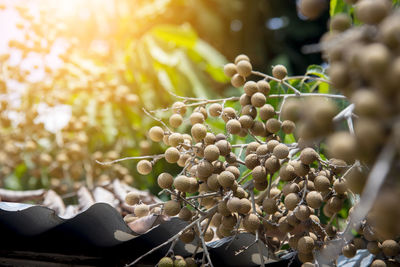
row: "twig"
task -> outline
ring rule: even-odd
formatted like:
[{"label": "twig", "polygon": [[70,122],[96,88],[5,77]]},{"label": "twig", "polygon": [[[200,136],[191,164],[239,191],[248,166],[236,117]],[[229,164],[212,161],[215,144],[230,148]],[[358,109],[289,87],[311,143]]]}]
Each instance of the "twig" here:
[{"label": "twig", "polygon": [[221,194],[220,192],[212,192],[214,193],[202,194],[204,195],[199,195],[188,197],[186,197],[186,200],[189,200],[196,199],[209,197],[222,195]]},{"label": "twig", "polygon": [[161,119],[157,118],[154,116],[144,108],[142,110],[150,117],[155,120],[159,122],[171,133],[174,132],[169,129],[169,128]]},{"label": "twig", "polygon": [[287,97],[288,96],[284,97],[281,103],[281,104],[279,112],[278,118],[279,122],[281,120],[281,116],[284,104],[287,98]]},{"label": "twig", "polygon": [[359,203],[355,206],[354,210],[350,216],[350,220],[341,236],[333,242],[328,243],[326,247],[317,256],[317,261],[321,264],[328,264],[336,258],[341,253],[341,248],[345,245],[346,241],[351,240],[353,236],[351,231],[358,228],[361,222],[365,217],[371,208],[388,173],[389,173],[396,151],[394,146],[392,145],[394,137],[390,137],[385,146],[380,153],[369,175],[361,197]]},{"label": "twig", "polygon": [[131,157],[127,157],[111,161],[107,162],[101,162],[97,160],[95,160],[95,162],[101,165],[111,165],[115,163],[124,161],[129,160],[133,160],[150,159],[160,159],[164,157],[164,154],[160,154],[156,155],[143,156]]},{"label": "twig", "polygon": [[260,259],[261,265],[263,267],[265,267],[264,258],[262,251],[262,244],[260,239],[259,238],[259,231],[257,228],[256,235],[257,247]]},{"label": "twig", "polygon": [[197,222],[199,222],[203,220],[209,216],[214,213],[214,212],[217,208],[217,205],[214,206],[208,210],[207,214],[204,215],[195,220],[191,223],[189,224],[181,230],[176,234],[163,243],[155,247],[141,256],[126,266],[126,267],[135,265],[138,262],[145,257],[149,255],[155,251],[163,247],[169,243],[173,241],[179,237],[183,232],[197,224]]},{"label": "twig", "polygon": [[238,184],[241,184],[248,176],[252,174],[251,170],[250,172],[243,176],[238,182]]},{"label": "twig", "polygon": [[234,228],[235,232],[235,233],[228,245],[226,246],[225,250],[229,250],[228,249],[234,241],[236,238],[239,232],[240,222],[241,224],[242,218],[241,216],[240,216]]},{"label": "twig", "polygon": [[[199,237],[201,241],[203,249],[203,253],[206,255],[208,262],[211,267],[213,267],[213,266],[208,250],[206,245],[205,242],[203,235],[199,235]],[[196,224],[199,232],[200,234],[201,232],[200,222],[198,220]]]},{"label": "twig", "polygon": [[302,94],[301,92],[294,87],[288,83],[284,81],[282,81],[282,85],[283,84],[294,91],[297,96],[301,96]]},{"label": "twig", "polygon": [[170,247],[167,252],[166,255],[166,256],[171,255],[175,254],[174,253],[173,250],[175,246],[179,239],[177,238],[173,240]]},{"label": "twig", "polygon": [[[257,247],[260,259],[261,265],[263,267],[265,267],[264,259],[262,251],[262,247],[261,240],[259,240],[259,231],[257,228],[256,232],[256,236],[255,241],[257,243]],[[250,189],[251,196],[252,208],[253,209],[252,213],[257,215],[256,207],[255,203],[254,190],[254,182],[253,180],[253,184],[251,188]]]},{"label": "twig", "polygon": [[[315,93],[301,93],[301,95],[291,94],[274,94],[268,95],[268,98],[272,98],[291,97],[305,97],[316,96],[333,98],[342,99],[346,99],[346,97],[342,95],[329,94]],[[207,100],[201,99],[193,100],[197,98],[189,98],[189,100],[194,101],[200,101],[194,103],[186,104],[183,106],[188,107],[203,106],[208,104],[217,103],[224,103],[228,101],[239,101],[240,97],[230,97],[228,98],[219,99]],[[168,111],[172,108],[170,107],[166,108],[157,110],[147,111],[146,112],[150,113],[163,112]],[[158,121],[160,119],[154,118]],[[164,124],[166,123],[161,122]]]},{"label": "twig", "polygon": [[247,246],[244,246],[239,250],[235,252],[235,256],[236,256],[242,253],[248,249],[252,246],[257,243],[257,240],[254,240],[252,243]]},{"label": "twig", "polygon": [[285,80],[313,80],[322,82],[326,83],[331,84],[331,81],[318,77],[316,77],[305,75],[304,76],[300,75],[298,76],[290,76],[283,79],[283,80],[287,81]]},{"label": "twig", "polygon": [[184,198],[185,197],[182,197],[178,194],[173,191],[166,189],[165,192],[169,192],[168,193],[173,195],[177,197],[177,199],[181,199],[182,200],[187,204],[189,205],[201,214],[204,215],[205,213],[206,212],[202,211],[192,203]]},{"label": "twig", "polygon": [[339,113],[333,118],[333,122],[338,122],[345,118],[346,118],[352,115],[352,113],[354,109],[354,104],[351,104],[348,106]]}]

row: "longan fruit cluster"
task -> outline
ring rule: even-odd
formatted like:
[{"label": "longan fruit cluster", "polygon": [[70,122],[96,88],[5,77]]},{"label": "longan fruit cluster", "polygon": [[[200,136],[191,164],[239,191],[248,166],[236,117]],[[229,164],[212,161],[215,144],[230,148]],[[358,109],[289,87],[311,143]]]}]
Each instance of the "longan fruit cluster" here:
[{"label": "longan fruit cluster", "polygon": [[[303,262],[313,262],[314,251],[320,249],[325,241],[335,238],[337,230],[333,225],[323,225],[317,215],[322,212],[326,217],[333,217],[342,209],[348,196],[348,185],[342,176],[349,167],[344,159],[331,158],[328,162],[322,159],[314,146],[305,142],[286,144],[282,142],[281,136],[295,134],[301,121],[296,115],[298,110],[283,109],[280,115],[271,104],[267,103],[271,87],[267,79],[257,81],[245,80],[251,73],[251,68],[246,72],[242,69],[252,65],[245,55],[239,55],[234,62],[227,64],[224,69],[226,74],[231,77],[232,83],[240,86],[233,80],[242,79],[243,93],[238,99],[240,110],[212,101],[195,106],[178,101],[172,105],[169,126],[173,129],[184,124],[174,122],[189,122],[189,134],[176,132],[161,126],[153,126],[148,133],[150,139],[155,142],[163,142],[167,147],[163,156],[168,163],[176,164],[184,169],[176,176],[165,172],[158,175],[157,182],[160,187],[171,196],[171,200],[164,202],[157,211],[169,216],[177,216],[184,221],[192,222],[205,213],[210,212],[210,216],[201,222],[203,237],[206,242],[216,239],[231,236],[238,232],[258,233],[269,243],[274,244],[275,251],[285,243],[299,252],[298,257]],[[310,107],[305,112],[307,127],[314,127],[319,136],[331,131],[333,127],[330,122],[337,112],[336,106],[322,98],[303,99]],[[196,228],[184,230],[178,239],[185,243],[190,243],[200,234]],[[213,119],[221,119],[225,124],[225,133],[214,133],[207,122]],[[272,68],[273,79],[283,80],[288,76],[285,66],[277,65]],[[140,160],[137,166],[138,173],[149,174],[155,161]],[[143,205],[131,200],[131,204],[135,205],[135,216],[147,216],[150,208],[144,209]],[[231,140],[234,135],[255,140],[242,144],[233,144]],[[288,101],[288,105],[300,106],[297,103]],[[245,168],[247,175],[239,169],[240,165]],[[239,147],[242,152],[237,155]],[[260,192],[256,196],[254,190]]]},{"label": "longan fruit cluster", "polygon": [[[320,192],[325,201],[323,190],[333,185],[332,189],[339,195],[329,199],[323,207],[323,213],[329,217],[341,206],[340,195],[345,194],[347,190],[359,194],[363,193],[369,172],[377,161],[384,147],[394,147],[394,161],[398,161],[400,148],[398,140],[400,135],[398,118],[400,109],[400,94],[398,89],[400,73],[399,55],[400,16],[398,11],[392,9],[392,2],[385,0],[348,0],[346,4],[353,5],[356,19],[365,25],[353,26],[352,18],[346,14],[338,14],[331,18],[328,32],[320,39],[324,57],[329,63],[328,71],[333,87],[345,95],[354,106],[353,114],[343,119],[354,121],[354,134],[344,131],[334,131],[332,120],[336,113],[334,105],[329,103],[322,104],[321,99],[307,100],[295,99],[286,102],[282,110],[282,118],[288,118],[296,122],[298,134],[304,140],[326,137],[327,154],[330,158],[329,162],[335,167],[331,170],[333,175],[340,178],[329,182],[329,175],[315,177],[313,181],[315,189]],[[354,256],[358,249],[367,249],[377,257],[371,266],[384,266],[398,264],[394,258],[399,255],[399,244],[400,230],[397,223],[400,213],[400,208],[396,204],[400,199],[397,165],[392,164],[382,189],[359,230],[359,236],[342,248],[343,255],[350,258]],[[312,1],[300,1],[300,11],[307,16],[320,7],[317,3],[309,6]],[[310,197],[316,193],[309,192],[307,202],[310,206],[317,207],[321,201],[312,202]],[[353,164],[358,159],[360,164],[355,164],[341,180],[346,165]],[[351,132],[353,126],[349,124]],[[386,251],[382,249],[384,243]]]},{"label": "longan fruit cluster", "polygon": [[250,62],[250,59],[245,55],[240,55],[235,58],[235,59],[234,63],[230,63],[225,65],[224,67],[224,71],[225,75],[231,78],[231,82],[234,87],[239,87],[243,86],[246,81],[246,78],[251,75],[252,71],[252,66]]},{"label": "longan fruit cluster", "polygon": [[[400,110],[399,71],[400,42],[397,37],[400,33],[400,15],[398,11],[392,9],[391,1],[381,0],[373,1],[369,0],[347,1],[354,5],[355,17],[365,25],[361,27],[351,26],[352,22],[350,16],[339,14],[332,18],[330,25],[331,31],[324,36],[321,41],[324,48],[324,56],[330,63],[328,72],[334,87],[346,96],[354,105],[354,135],[344,132],[336,132],[328,137],[327,144],[330,154],[349,162],[357,158],[370,169],[374,166],[381,152],[385,146],[391,146],[396,149],[394,161],[398,161],[400,149],[396,142],[400,135],[398,129],[399,121],[392,118],[398,118]],[[386,240],[399,240],[400,230],[397,226],[400,210],[399,206],[394,204],[400,200],[400,195],[398,191],[398,167],[391,166],[381,193],[379,193],[372,209],[363,223],[368,231],[364,231],[363,238],[374,243],[368,243],[371,250],[379,258],[380,244]],[[360,168],[354,168],[346,177],[349,188],[356,193],[362,193],[368,176],[368,171]],[[377,259],[372,265],[381,266],[382,259]],[[371,230],[376,237],[370,239]]]}]

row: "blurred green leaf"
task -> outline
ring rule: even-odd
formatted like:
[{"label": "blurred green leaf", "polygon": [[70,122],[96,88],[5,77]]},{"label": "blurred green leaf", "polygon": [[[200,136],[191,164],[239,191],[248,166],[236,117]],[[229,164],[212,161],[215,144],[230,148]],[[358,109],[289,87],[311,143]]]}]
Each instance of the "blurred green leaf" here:
[{"label": "blurred green leaf", "polygon": [[344,2],[344,0],[331,0],[330,3],[330,16],[332,17],[337,14],[340,13],[345,13],[350,14],[351,8],[349,5]]},{"label": "blurred green leaf", "polygon": [[[271,88],[270,93],[271,94],[285,94],[285,90],[282,88],[281,84],[275,81],[271,80],[269,83]],[[277,110],[279,109],[279,104],[281,101],[281,99],[279,98],[267,98],[267,103],[272,105],[276,111]]]},{"label": "blurred green leaf", "polygon": [[165,41],[172,45],[178,46],[182,46],[188,48],[193,48],[196,44],[198,38],[195,32],[187,25],[179,27],[171,25],[160,25],[155,27],[151,30],[151,34],[158,38]]},{"label": "blurred green leaf", "polygon": [[294,143],[296,142],[295,138],[293,134],[286,134],[284,138],[284,143],[289,144]]},{"label": "blurred green leaf", "polygon": [[319,85],[319,93],[328,94],[330,90],[330,87],[328,83],[322,82]]},{"label": "blurred green leaf", "polygon": [[328,79],[328,78],[323,67],[319,65],[310,65],[307,69],[306,74],[307,76],[312,75],[316,76],[321,78]]},{"label": "blurred green leaf", "polygon": [[[216,50],[205,42],[199,39],[194,48],[194,51],[198,53],[202,58],[205,62],[205,71],[210,74],[212,78],[218,82],[222,82],[224,83],[229,81],[229,78],[225,75],[223,71],[223,67],[227,62],[225,58]],[[188,54],[191,55],[191,53]]]}]

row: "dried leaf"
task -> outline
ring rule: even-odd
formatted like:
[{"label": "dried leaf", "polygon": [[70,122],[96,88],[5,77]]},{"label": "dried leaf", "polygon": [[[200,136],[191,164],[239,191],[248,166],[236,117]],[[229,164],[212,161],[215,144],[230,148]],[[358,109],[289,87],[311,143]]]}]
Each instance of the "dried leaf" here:
[{"label": "dried leaf", "polygon": [[60,217],[65,219],[69,219],[73,217],[79,213],[79,207],[76,205],[68,205],[66,208],[65,212],[61,215],[59,215]]},{"label": "dried leaf", "polygon": [[49,208],[54,210],[58,215],[62,215],[64,214],[66,209],[64,203],[62,199],[56,192],[52,190],[48,190],[45,195],[45,198],[43,202],[43,205]]},{"label": "dried leaf", "polygon": [[149,230],[163,222],[167,221],[167,217],[162,215],[158,215],[153,214],[146,216],[145,216],[138,219],[128,224],[128,225],[134,232],[139,234],[143,234]]},{"label": "dried leaf", "polygon": [[125,190],[122,185],[118,179],[115,179],[112,184],[112,188],[114,193],[118,199],[122,202],[124,203],[127,192],[126,188]]},{"label": "dried leaf", "polygon": [[12,190],[0,189],[0,195],[1,201],[20,202],[28,200],[33,200],[40,199],[44,198],[45,190],[41,189],[37,190],[17,191]]},{"label": "dried leaf", "polygon": [[81,186],[83,187],[80,187],[77,193],[79,204],[80,211],[81,210],[85,210],[87,209],[95,203],[93,197],[89,191],[85,186]]},{"label": "dried leaf", "polygon": [[116,208],[118,207],[119,201],[114,195],[114,194],[107,190],[101,187],[97,187],[93,190],[92,194],[93,192],[94,199],[96,203],[101,202],[106,203]]}]

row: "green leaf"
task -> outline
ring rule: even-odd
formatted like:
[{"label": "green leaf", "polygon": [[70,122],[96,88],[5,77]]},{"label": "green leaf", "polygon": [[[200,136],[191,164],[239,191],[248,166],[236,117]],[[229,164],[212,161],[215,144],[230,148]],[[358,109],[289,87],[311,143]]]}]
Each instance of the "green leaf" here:
[{"label": "green leaf", "polygon": [[[202,40],[198,40],[195,47],[194,46],[194,51],[204,60],[205,64],[205,71],[216,81],[225,83],[230,79],[225,75],[223,71],[223,66],[228,62],[219,52]],[[191,55],[189,52],[189,56]]]},{"label": "green leaf", "polygon": [[339,13],[345,13],[350,14],[351,8],[349,5],[344,2],[344,0],[331,0],[330,3],[330,16],[332,17]]},{"label": "green leaf", "polygon": [[319,93],[328,94],[330,89],[330,87],[328,83],[322,82],[319,85]]},{"label": "green leaf", "polygon": [[[282,88],[281,84],[275,81],[271,80],[269,83],[271,88],[270,93],[271,94],[285,94],[285,90]],[[279,104],[281,101],[281,99],[279,98],[267,98],[267,103],[272,105],[276,111],[277,110],[279,109]]]},{"label": "green leaf", "polygon": [[294,136],[292,135],[294,134],[286,134],[284,138],[284,143],[287,144],[295,143],[296,141]]},{"label": "green leaf", "polygon": [[203,98],[209,98],[208,90],[206,89],[204,85],[199,79],[192,65],[184,53],[182,52],[180,55],[180,63],[178,66],[179,71],[185,75],[189,81],[191,85],[193,91],[196,97]]},{"label": "green leaf", "polygon": [[186,25],[180,26],[182,27],[178,27],[171,25],[160,25],[162,26],[157,26],[152,29],[151,33],[158,38],[168,43],[173,44],[176,46],[180,46],[188,48],[193,48],[198,40],[197,36],[190,26]]},{"label": "green leaf", "polygon": [[318,65],[310,65],[307,69],[306,76],[313,75],[322,78],[326,79],[328,78],[325,72],[325,70],[322,66]]}]

